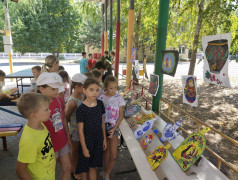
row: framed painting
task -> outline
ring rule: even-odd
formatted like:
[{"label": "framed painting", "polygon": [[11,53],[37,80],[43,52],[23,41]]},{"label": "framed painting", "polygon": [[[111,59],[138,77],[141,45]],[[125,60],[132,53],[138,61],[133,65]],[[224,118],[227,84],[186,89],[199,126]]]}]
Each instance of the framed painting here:
[{"label": "framed painting", "polygon": [[197,107],[198,105],[197,87],[197,80],[196,76],[189,75],[185,75],[183,76],[182,77],[182,81],[183,97],[183,103],[189,104],[189,105]]},{"label": "framed painting", "polygon": [[159,86],[159,76],[155,74],[151,74],[150,77],[150,81],[148,93],[149,93],[154,96],[156,96]]},{"label": "framed painting", "polygon": [[179,59],[179,52],[175,50],[164,50],[163,52],[162,50],[163,56],[161,71],[162,74],[166,74],[172,76],[174,76],[176,71],[177,66]]}]

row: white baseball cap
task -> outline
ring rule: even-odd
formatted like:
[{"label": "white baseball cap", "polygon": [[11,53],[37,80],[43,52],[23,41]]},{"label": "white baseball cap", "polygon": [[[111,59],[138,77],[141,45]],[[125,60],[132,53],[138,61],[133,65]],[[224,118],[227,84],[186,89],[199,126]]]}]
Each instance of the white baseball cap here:
[{"label": "white baseball cap", "polygon": [[74,75],[73,76],[71,80],[74,82],[80,83],[84,83],[84,82],[87,78],[87,76],[83,74],[79,73],[78,73]]},{"label": "white baseball cap", "polygon": [[52,72],[51,73],[49,72],[44,72],[42,73],[41,73],[39,77],[38,77],[36,82],[37,84],[38,85],[36,86],[47,85],[53,88],[61,88],[63,85],[61,76],[56,73]]}]

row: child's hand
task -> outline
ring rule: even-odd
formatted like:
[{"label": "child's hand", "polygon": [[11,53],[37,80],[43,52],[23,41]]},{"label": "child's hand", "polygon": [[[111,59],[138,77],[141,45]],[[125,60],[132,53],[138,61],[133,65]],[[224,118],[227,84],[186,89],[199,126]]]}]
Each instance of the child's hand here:
[{"label": "child's hand", "polygon": [[104,138],[103,143],[103,150],[106,150],[107,146],[107,142],[106,138]]},{"label": "child's hand", "polygon": [[112,138],[116,129],[117,128],[114,128],[110,130],[107,132],[111,135],[107,137],[109,138]]},{"label": "child's hand", "polygon": [[87,148],[83,150],[83,155],[87,158],[91,157],[90,156],[88,149]]},{"label": "child's hand", "polygon": [[14,99],[14,96],[7,95],[8,98],[10,99]]}]

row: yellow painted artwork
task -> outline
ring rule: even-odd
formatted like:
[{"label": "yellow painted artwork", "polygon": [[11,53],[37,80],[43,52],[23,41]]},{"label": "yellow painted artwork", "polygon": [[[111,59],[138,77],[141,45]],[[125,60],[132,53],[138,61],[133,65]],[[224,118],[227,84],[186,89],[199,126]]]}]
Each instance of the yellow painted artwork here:
[{"label": "yellow painted artwork", "polygon": [[158,166],[164,162],[167,157],[168,153],[168,149],[172,146],[169,144],[165,145],[167,146],[158,146],[147,158],[148,161],[153,171],[154,170],[158,167]]},{"label": "yellow painted artwork", "polygon": [[172,154],[172,156],[174,159],[178,164],[183,171],[185,171],[189,169],[198,159],[203,153],[204,150],[206,145],[206,140],[204,136],[206,132],[210,130],[210,128],[206,127],[201,131],[197,133],[194,133],[188,136],[181,144]]}]

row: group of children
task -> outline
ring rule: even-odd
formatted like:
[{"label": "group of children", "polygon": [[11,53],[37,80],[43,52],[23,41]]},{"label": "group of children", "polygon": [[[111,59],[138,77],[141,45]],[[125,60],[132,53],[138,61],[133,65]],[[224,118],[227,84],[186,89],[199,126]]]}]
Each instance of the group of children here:
[{"label": "group of children", "polygon": [[[59,161],[61,168],[61,179],[70,179],[70,178],[86,180],[89,176],[89,180],[97,180],[97,167],[104,167],[104,171],[101,173],[103,179],[108,180],[116,159],[118,139],[118,127],[123,118],[125,102],[121,96],[117,91],[118,81],[114,76],[108,75],[104,82],[104,86],[102,86],[102,77],[106,68],[104,64],[100,61],[96,63],[92,71],[84,73],[77,73],[70,79],[63,69],[59,71],[59,61],[54,55],[46,56],[46,60],[40,72],[37,66],[33,67],[32,71],[36,81],[31,83],[36,85],[32,87],[32,92],[24,94],[21,96],[17,104],[19,112],[29,120],[23,131],[19,144],[19,152],[16,170],[17,174],[20,179],[55,179],[55,174],[56,162]],[[64,83],[70,83],[70,94],[66,100]]]}]

